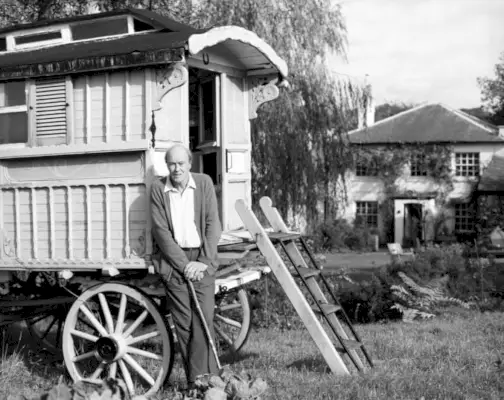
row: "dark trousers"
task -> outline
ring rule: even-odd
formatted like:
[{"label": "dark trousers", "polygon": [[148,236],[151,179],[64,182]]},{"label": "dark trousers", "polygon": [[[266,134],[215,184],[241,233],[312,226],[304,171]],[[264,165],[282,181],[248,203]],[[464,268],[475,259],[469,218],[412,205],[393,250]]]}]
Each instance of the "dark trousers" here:
[{"label": "dark trousers", "polygon": [[[210,373],[217,374],[218,370],[216,361],[210,346],[197,310],[193,302],[193,297],[185,277],[174,269],[170,277],[162,275],[167,291],[167,304],[174,323],[187,378],[189,384],[193,383],[198,375]],[[214,342],[215,337],[213,324],[215,301],[215,277],[206,275],[200,282],[193,282],[198,301],[209,327]],[[199,254],[199,249],[188,249],[185,253],[190,261],[196,261]]]}]

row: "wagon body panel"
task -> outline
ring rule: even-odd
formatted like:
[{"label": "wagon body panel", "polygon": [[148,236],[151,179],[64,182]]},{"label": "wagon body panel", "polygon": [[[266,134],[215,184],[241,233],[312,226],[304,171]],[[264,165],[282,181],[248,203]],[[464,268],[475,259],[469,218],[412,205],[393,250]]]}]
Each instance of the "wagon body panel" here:
[{"label": "wagon body panel", "polygon": [[[237,27],[224,27],[196,31],[159,17],[156,21],[165,27],[154,25],[149,32],[137,33],[133,24],[128,24],[128,35],[75,42],[65,33],[59,43],[45,43],[19,52],[16,47],[16,36],[39,32],[40,27],[28,26],[0,32],[8,40],[8,49],[0,55],[0,85],[25,84],[24,102],[21,90],[14,98],[16,107],[5,109],[0,101],[0,115],[7,113],[27,125],[18,129],[10,122],[0,127],[0,269],[91,270],[111,267],[141,269],[149,267],[152,248],[149,195],[152,181],[168,174],[164,158],[165,152],[175,143],[186,144],[193,152],[193,172],[203,172],[211,176],[216,188],[223,231],[236,229],[242,225],[233,205],[239,199],[251,200],[251,151],[250,120],[257,116],[256,111],[261,104],[278,96],[277,84],[287,75],[286,66],[270,47],[253,33]],[[47,29],[70,33],[73,26],[85,22],[78,19],[49,24]],[[129,22],[135,19],[150,23],[141,12],[131,10],[124,13]],[[95,19],[109,18],[98,14]]]}]

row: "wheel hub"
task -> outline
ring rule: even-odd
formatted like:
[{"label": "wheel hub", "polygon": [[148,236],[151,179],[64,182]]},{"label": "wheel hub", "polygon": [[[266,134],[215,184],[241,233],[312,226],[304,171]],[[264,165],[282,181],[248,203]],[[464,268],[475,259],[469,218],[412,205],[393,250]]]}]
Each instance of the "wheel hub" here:
[{"label": "wheel hub", "polygon": [[114,338],[110,337],[103,337],[98,339],[96,343],[96,353],[99,359],[106,362],[111,362],[115,360],[119,353],[120,346]]}]

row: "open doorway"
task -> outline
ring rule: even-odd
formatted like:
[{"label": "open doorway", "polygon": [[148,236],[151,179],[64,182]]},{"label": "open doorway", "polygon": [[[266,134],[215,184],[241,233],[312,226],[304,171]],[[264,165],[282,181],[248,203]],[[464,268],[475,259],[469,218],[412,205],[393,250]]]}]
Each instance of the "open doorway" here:
[{"label": "open doorway", "polygon": [[405,203],[404,206],[404,226],[403,247],[416,247],[418,242],[423,240],[423,205],[416,203]]}]

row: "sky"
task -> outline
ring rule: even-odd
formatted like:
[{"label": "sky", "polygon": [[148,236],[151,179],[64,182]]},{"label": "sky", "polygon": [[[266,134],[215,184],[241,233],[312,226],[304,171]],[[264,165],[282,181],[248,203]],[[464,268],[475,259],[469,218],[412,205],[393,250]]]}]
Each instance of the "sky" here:
[{"label": "sky", "polygon": [[341,5],[346,22],[348,39],[347,63],[335,56],[330,58],[330,69],[339,74],[347,74],[362,80],[367,73],[367,80],[372,84],[373,94],[377,105],[388,101],[420,104],[427,102],[440,102],[455,108],[469,108],[481,106],[481,93],[476,81],[478,77],[494,77],[493,69],[504,49],[504,0],[333,0]]}]

